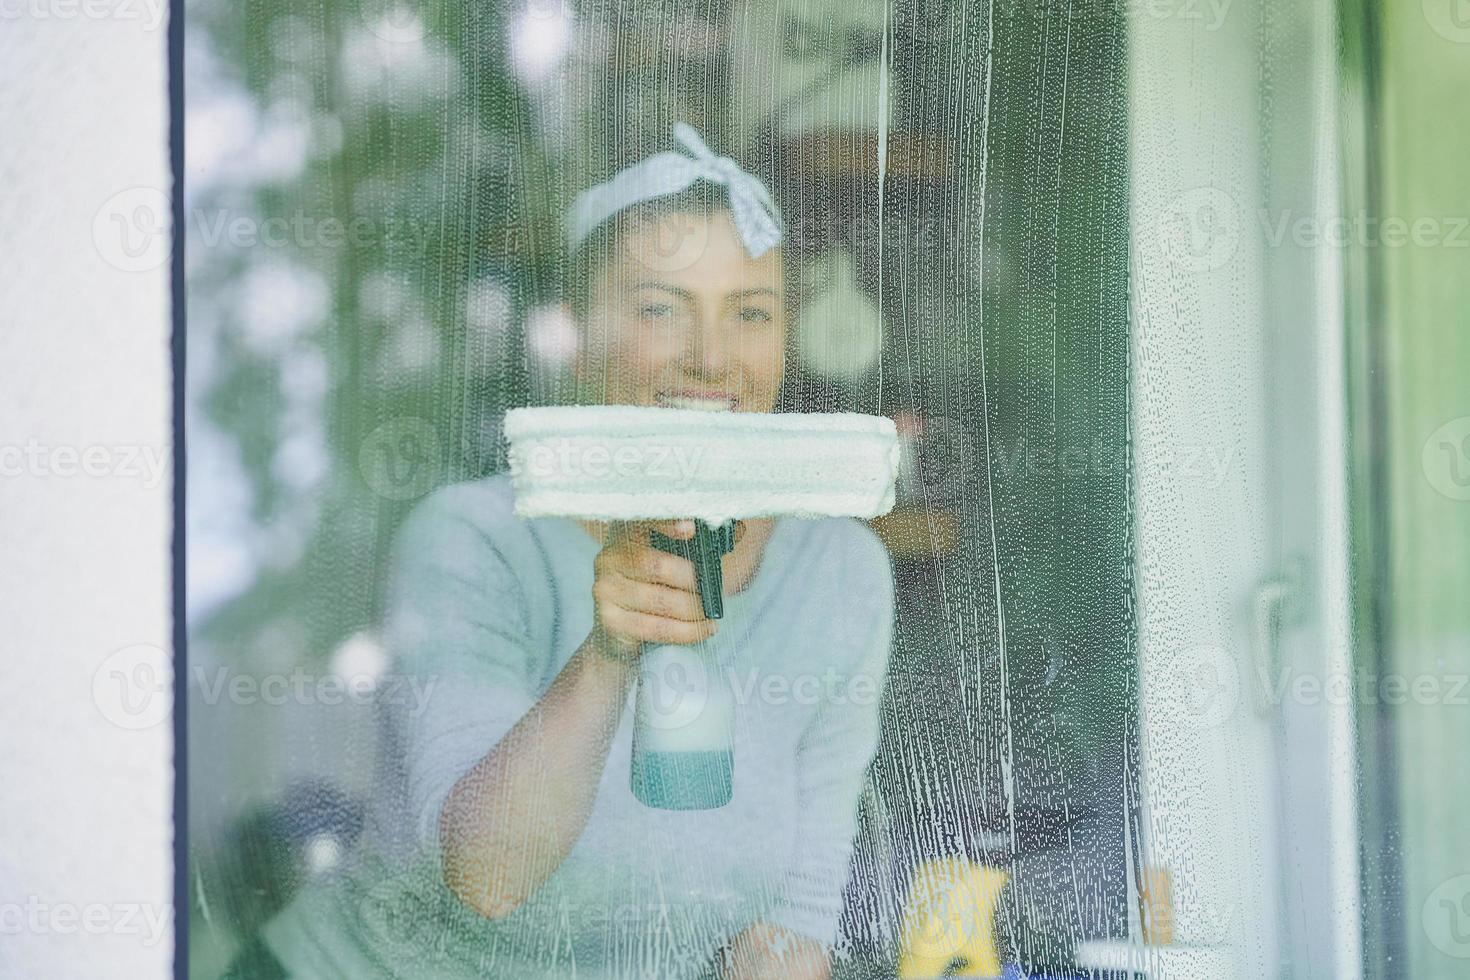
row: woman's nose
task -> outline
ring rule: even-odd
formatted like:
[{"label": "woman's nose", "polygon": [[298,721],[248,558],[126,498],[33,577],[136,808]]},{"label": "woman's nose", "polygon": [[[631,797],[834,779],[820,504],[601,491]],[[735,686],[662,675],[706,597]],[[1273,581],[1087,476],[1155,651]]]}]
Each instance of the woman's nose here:
[{"label": "woman's nose", "polygon": [[707,318],[695,330],[691,331],[693,356],[701,370],[706,374],[717,376],[723,374],[728,366],[730,337],[728,329],[717,316]]}]

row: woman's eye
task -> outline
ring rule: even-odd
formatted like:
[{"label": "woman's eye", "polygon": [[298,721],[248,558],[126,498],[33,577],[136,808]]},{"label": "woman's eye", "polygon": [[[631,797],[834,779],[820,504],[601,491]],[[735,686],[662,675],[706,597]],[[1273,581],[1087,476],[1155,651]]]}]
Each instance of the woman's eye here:
[{"label": "woman's eye", "polygon": [[672,316],[673,310],[671,306],[667,304],[649,304],[639,307],[639,315],[645,319],[664,319]]},{"label": "woman's eye", "polygon": [[769,311],[759,307],[745,307],[741,309],[739,316],[742,322],[751,323],[768,323],[773,319],[772,315]]}]

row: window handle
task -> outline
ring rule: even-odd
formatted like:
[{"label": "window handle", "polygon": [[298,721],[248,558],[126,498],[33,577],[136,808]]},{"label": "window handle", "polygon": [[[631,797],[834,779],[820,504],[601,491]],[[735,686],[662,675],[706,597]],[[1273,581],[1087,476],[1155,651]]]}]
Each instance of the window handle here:
[{"label": "window handle", "polygon": [[1252,652],[1256,674],[1254,702],[1257,714],[1262,717],[1274,717],[1278,706],[1272,692],[1282,689],[1281,636],[1285,628],[1302,620],[1305,604],[1305,563],[1299,556],[1288,560],[1278,575],[1263,580],[1254,590],[1251,603]]}]

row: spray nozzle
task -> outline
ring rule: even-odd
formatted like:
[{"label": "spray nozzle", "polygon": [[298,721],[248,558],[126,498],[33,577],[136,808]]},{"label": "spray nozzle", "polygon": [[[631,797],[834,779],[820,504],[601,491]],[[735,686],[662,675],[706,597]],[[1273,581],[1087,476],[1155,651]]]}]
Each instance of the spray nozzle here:
[{"label": "spray nozzle", "polygon": [[735,524],[732,520],[712,528],[706,521],[695,519],[695,535],[689,539],[675,539],[655,531],[651,533],[652,544],[656,549],[690,560],[694,566],[697,585],[705,617],[709,619],[721,619],[723,614],[723,594],[722,557],[732,551],[735,543]]}]

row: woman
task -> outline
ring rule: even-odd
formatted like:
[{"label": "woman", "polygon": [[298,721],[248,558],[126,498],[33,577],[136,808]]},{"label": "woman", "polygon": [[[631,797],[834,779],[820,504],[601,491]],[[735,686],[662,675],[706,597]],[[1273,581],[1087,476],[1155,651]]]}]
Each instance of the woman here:
[{"label": "woman", "polygon": [[[651,547],[650,530],[689,538],[692,522],[622,524],[515,518],[509,478],[499,476],[442,490],[419,506],[400,535],[385,629],[399,668],[437,681],[426,710],[394,718],[391,765],[383,776],[378,845],[346,882],[306,894],[266,929],[267,942],[289,977],[452,976],[819,978],[828,976],[864,774],[878,740],[878,703],[891,636],[893,588],[887,553],[859,521],[767,519],[743,521],[723,566],[728,615],[717,623],[703,617],[690,562]],[[789,331],[779,221],[765,187],[680,125],[681,152],[657,154],[581,195],[567,221],[577,271],[570,301],[583,333],[577,372],[592,402],[759,412],[775,408]],[[639,654],[647,644],[700,644],[733,684],[736,701],[734,798],[716,811],[663,811],[641,805],[629,789],[633,691]]]}]

